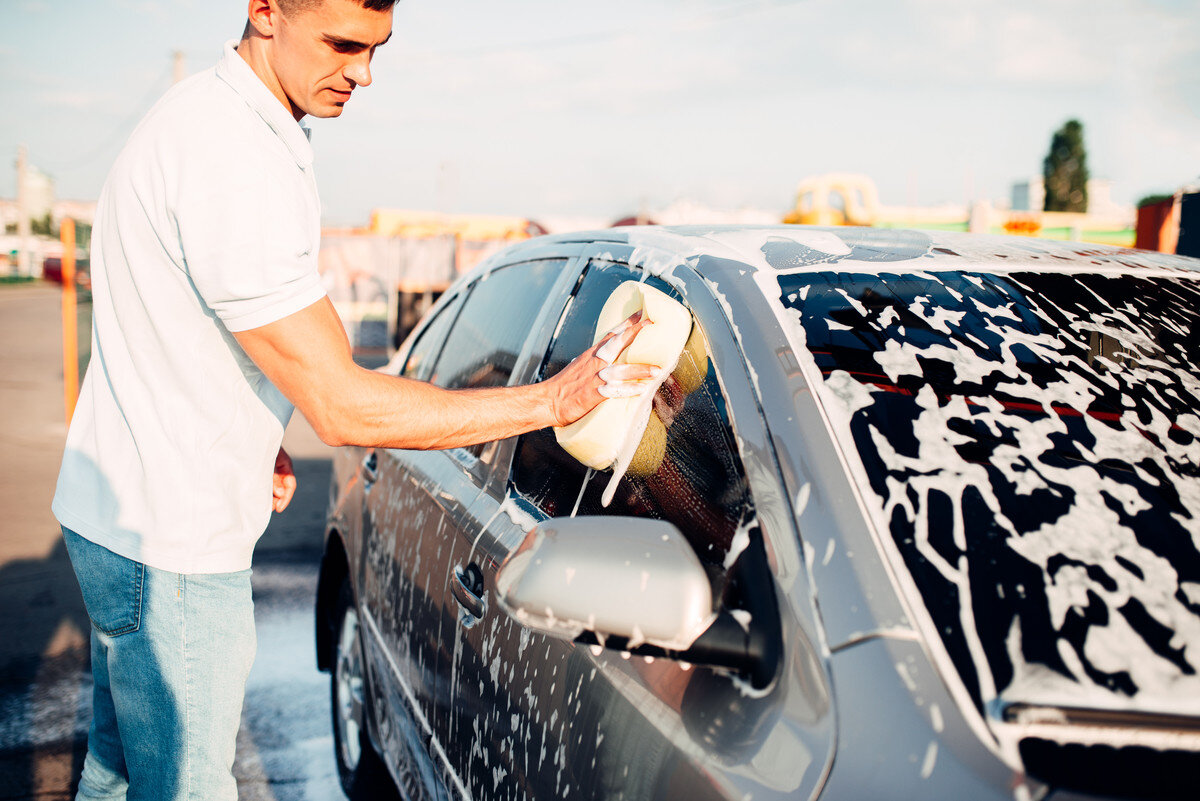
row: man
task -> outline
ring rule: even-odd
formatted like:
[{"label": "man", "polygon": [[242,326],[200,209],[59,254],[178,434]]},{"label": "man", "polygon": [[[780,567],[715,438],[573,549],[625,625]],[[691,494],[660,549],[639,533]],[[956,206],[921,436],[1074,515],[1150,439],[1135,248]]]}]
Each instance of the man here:
[{"label": "man", "polygon": [[316,272],[320,214],[303,116],[337,117],[357,87],[369,85],[371,55],[391,34],[393,0],[249,0],[249,21],[240,43],[230,43],[217,66],[174,87],[141,122],[111,170],[99,203],[93,238],[94,353],[68,437],[54,504],[93,625],[94,716],[78,799],[235,799],[238,793],[231,771],[244,688],[255,647],[249,578],[252,547],[271,515],[288,505],[296,484],[280,439],[295,404],[326,443],[409,448],[453,448],[576,420],[607,396],[636,393],[659,373],[647,365],[608,366],[646,322],[632,319],[554,378],[536,386],[453,392],[360,369],[352,361],[344,332]]}]

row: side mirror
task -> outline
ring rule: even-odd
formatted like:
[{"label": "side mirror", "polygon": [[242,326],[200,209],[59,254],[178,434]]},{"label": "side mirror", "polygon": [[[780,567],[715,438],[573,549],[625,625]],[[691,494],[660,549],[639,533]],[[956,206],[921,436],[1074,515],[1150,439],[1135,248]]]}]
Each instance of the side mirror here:
[{"label": "side mirror", "polygon": [[501,565],[496,576],[498,602],[505,611],[522,625],[555,637],[574,640],[590,631],[601,645],[611,636],[622,640],[622,647],[633,650],[645,645],[668,651],[686,651],[714,621],[712,588],[704,570],[688,542],[672,524],[658,520],[618,517],[580,517],[547,520],[533,529]]}]

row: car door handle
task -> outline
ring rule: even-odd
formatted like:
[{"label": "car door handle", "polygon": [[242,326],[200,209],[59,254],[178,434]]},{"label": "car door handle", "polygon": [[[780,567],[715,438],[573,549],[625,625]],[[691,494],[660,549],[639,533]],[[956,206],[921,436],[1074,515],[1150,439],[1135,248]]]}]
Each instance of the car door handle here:
[{"label": "car door handle", "polygon": [[477,566],[473,563],[464,568],[456,568],[452,571],[451,582],[452,592],[457,602],[474,618],[482,618],[486,610],[486,604],[482,597],[484,592],[482,574]]},{"label": "car door handle", "polygon": [[375,450],[371,449],[362,461],[362,471],[365,484],[368,485],[372,484],[378,479],[378,457]]}]

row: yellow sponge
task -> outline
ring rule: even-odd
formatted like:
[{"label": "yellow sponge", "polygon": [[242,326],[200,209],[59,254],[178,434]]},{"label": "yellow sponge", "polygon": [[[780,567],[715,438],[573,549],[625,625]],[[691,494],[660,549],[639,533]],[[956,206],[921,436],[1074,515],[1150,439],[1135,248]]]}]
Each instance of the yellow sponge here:
[{"label": "yellow sponge", "polygon": [[672,374],[684,395],[691,394],[703,384],[708,372],[708,355],[703,336],[698,325],[693,325],[692,330],[681,355],[675,370]]},{"label": "yellow sponge", "polygon": [[[681,304],[657,289],[635,281],[618,285],[599,314],[594,342],[599,341],[607,332],[637,311],[641,311],[654,323],[642,330],[615,363],[644,363],[660,367],[669,373],[675,370],[693,328],[691,315]],[[625,462],[631,462],[651,417],[653,397],[659,384],[652,384],[638,397],[607,399],[578,421],[555,430],[556,439],[563,448],[584,465],[596,469],[614,468],[615,473],[624,473]],[[656,460],[642,461],[642,470],[652,465],[647,474],[654,472],[662,460],[661,454]],[[665,426],[660,437],[665,447]]]},{"label": "yellow sponge", "polygon": [[655,474],[660,467],[665,456],[667,437],[667,430],[657,413],[652,411],[644,432],[626,470],[627,475],[639,477],[645,477]]}]

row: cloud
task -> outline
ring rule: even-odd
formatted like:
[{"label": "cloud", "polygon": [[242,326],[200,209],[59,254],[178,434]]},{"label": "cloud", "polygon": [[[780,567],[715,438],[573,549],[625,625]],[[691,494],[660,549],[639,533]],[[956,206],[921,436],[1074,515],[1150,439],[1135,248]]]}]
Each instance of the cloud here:
[{"label": "cloud", "polygon": [[42,92],[38,97],[41,105],[76,111],[88,111],[108,108],[116,99],[114,94],[74,89],[61,89]]},{"label": "cloud", "polygon": [[[458,118],[519,107],[524,111],[540,113],[582,113],[601,110],[624,116],[653,112],[681,99],[739,86],[745,71],[736,54],[715,41],[703,41],[703,56],[699,56],[694,42],[678,38],[665,40],[657,30],[636,30],[563,48],[504,48],[458,57],[396,51],[378,54],[376,74],[400,75],[399,85],[381,92],[403,94],[411,108],[423,117],[440,107],[443,113]],[[468,93],[472,99],[471,107],[465,110],[455,102]],[[714,32],[705,32],[704,39],[715,40]]]},{"label": "cloud", "polygon": [[[1183,13],[1153,8],[1130,0],[1059,0],[1050,4],[1036,0],[977,0],[968,4],[953,0],[901,0],[893,3],[875,5],[867,15],[855,4],[814,8],[811,19],[817,33],[809,38],[811,62],[823,66],[822,73],[843,84],[871,81],[884,85],[989,86],[1037,90],[1106,87],[1161,60],[1162,49],[1179,40]],[[1195,32],[1194,12],[1186,24]]]}]

